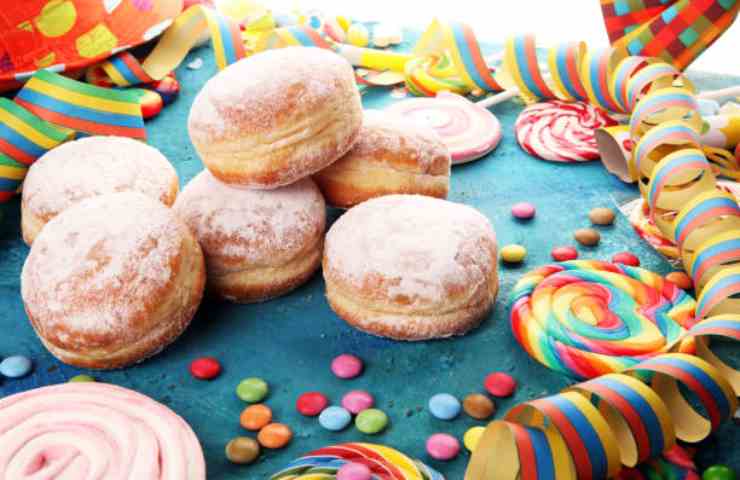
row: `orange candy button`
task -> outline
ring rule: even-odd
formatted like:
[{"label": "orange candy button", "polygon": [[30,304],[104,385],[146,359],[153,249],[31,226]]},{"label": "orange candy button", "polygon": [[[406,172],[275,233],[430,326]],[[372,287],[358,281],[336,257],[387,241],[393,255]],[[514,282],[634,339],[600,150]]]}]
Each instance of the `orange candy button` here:
[{"label": "orange candy button", "polygon": [[246,407],[240,415],[240,422],[241,426],[250,431],[257,431],[269,424],[272,420],[272,412],[270,408],[263,404],[257,404]]},{"label": "orange candy button", "polygon": [[271,423],[261,429],[258,435],[258,440],[261,445],[267,448],[274,449],[284,448],[291,440],[294,434],[288,426],[280,423]]}]

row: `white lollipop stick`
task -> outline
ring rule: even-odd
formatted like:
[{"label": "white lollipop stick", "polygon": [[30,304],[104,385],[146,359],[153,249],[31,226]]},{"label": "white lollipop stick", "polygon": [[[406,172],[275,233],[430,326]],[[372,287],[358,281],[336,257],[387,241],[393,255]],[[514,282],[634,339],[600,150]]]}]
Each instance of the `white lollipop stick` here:
[{"label": "white lollipop stick", "polygon": [[698,97],[702,99],[717,99],[725,97],[731,97],[740,96],[740,85],[736,85],[738,86],[729,87],[721,89],[706,91],[699,92]]}]

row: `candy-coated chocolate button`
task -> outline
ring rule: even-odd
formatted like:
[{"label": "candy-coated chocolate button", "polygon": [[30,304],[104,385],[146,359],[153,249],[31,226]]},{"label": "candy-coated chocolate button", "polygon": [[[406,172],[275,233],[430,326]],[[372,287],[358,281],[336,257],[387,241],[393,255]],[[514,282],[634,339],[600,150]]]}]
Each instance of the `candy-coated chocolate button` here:
[{"label": "candy-coated chocolate button", "polygon": [[428,403],[428,407],[431,414],[438,419],[447,420],[453,419],[459,415],[461,408],[459,400],[452,395],[447,393],[440,393],[431,397]]},{"label": "candy-coated chocolate button", "polygon": [[515,244],[511,244],[504,246],[501,250],[500,255],[502,260],[507,263],[518,263],[522,262],[525,258],[527,254],[526,248],[521,245]]},{"label": "candy-coated chocolate button", "polygon": [[247,407],[243,410],[240,416],[240,422],[241,426],[250,431],[257,431],[269,424],[272,420],[272,410],[267,406],[263,404],[255,404]]},{"label": "candy-coated chocolate button", "polygon": [[164,104],[162,97],[156,91],[145,89],[141,89],[141,95],[139,98],[141,109],[141,114],[144,119],[148,119],[152,118],[160,113]]},{"label": "candy-coated chocolate button", "polygon": [[242,400],[249,403],[256,403],[260,402],[266,398],[269,392],[268,384],[261,378],[252,377],[242,380],[237,387],[236,392],[237,396]]},{"label": "candy-coated chocolate button", "polygon": [[727,466],[719,464],[711,466],[704,471],[702,475],[702,480],[735,480],[736,476],[733,470]]},{"label": "candy-coated chocolate button", "polygon": [[384,430],[387,426],[389,421],[387,416],[382,410],[372,408],[363,411],[356,416],[355,423],[357,429],[363,433],[368,434],[375,434]]},{"label": "candy-coated chocolate button", "polygon": [[475,426],[466,431],[463,438],[463,443],[467,450],[471,452],[474,451],[481,437],[485,431],[485,427],[479,426]]},{"label": "candy-coated chocolate button", "polygon": [[210,380],[215,378],[222,372],[222,368],[218,360],[212,357],[202,357],[192,361],[190,365],[190,371],[193,377],[203,380]]},{"label": "candy-coated chocolate button", "polygon": [[84,374],[80,374],[72,377],[68,379],[68,382],[74,383],[95,382],[95,378],[89,375]]},{"label": "candy-coated chocolate button", "polygon": [[291,440],[293,436],[292,430],[286,425],[279,423],[271,423],[262,428],[258,434],[258,442],[264,447],[272,449],[277,449],[285,447]]},{"label": "candy-coated chocolate button", "polygon": [[615,218],[615,214],[613,210],[609,208],[601,207],[592,209],[589,213],[589,219],[593,225],[598,225],[605,226],[613,224]]},{"label": "candy-coated chocolate button", "polygon": [[552,258],[557,261],[563,261],[574,260],[578,258],[578,251],[574,247],[570,246],[563,246],[559,247],[552,248],[551,254]]},{"label": "candy-coated chocolate button", "polygon": [[520,202],[512,205],[511,211],[512,215],[516,218],[524,220],[533,218],[536,213],[536,209],[534,205],[528,202]]},{"label": "candy-coated chocolate button", "polygon": [[240,464],[250,464],[256,460],[260,453],[260,446],[254,439],[247,437],[235,437],[226,444],[225,451],[227,459],[233,463]]},{"label": "candy-coated chocolate button", "polygon": [[362,360],[357,356],[349,354],[341,354],[332,361],[331,368],[332,372],[338,377],[344,379],[349,379],[357,377],[362,373],[364,366]]},{"label": "candy-coated chocolate button", "polygon": [[582,228],[584,229],[579,229],[574,232],[574,237],[576,241],[582,245],[587,246],[595,246],[599,243],[601,238],[600,234],[597,230],[590,228]]},{"label": "candy-coated chocolate button", "polygon": [[341,404],[345,408],[351,413],[356,415],[365,410],[373,407],[374,403],[374,397],[368,392],[361,390],[354,390],[347,393],[342,399]]},{"label": "candy-coated chocolate button", "polygon": [[486,390],[492,395],[498,397],[507,397],[512,395],[517,386],[516,380],[508,374],[501,372],[495,372],[490,374],[485,378],[484,385]]},{"label": "candy-coated chocolate button", "polygon": [[673,283],[680,288],[684,290],[690,290],[693,288],[693,284],[692,280],[685,272],[679,271],[675,271],[667,274],[665,278],[669,281]]},{"label": "candy-coated chocolate button", "polygon": [[438,433],[429,437],[426,443],[426,448],[429,455],[436,460],[446,461],[451,460],[459,454],[460,448],[459,441],[454,437],[448,434],[442,433]]},{"label": "candy-coated chocolate button", "polygon": [[463,402],[463,409],[469,416],[475,419],[482,420],[489,418],[495,413],[495,405],[493,401],[485,395],[476,393],[467,396]]},{"label": "candy-coated chocolate button", "polygon": [[319,392],[308,392],[299,396],[296,402],[296,410],[302,415],[311,417],[319,415],[328,405],[328,400],[326,396]]},{"label": "candy-coated chocolate button", "polygon": [[3,359],[0,363],[0,375],[11,378],[18,378],[23,377],[30,373],[32,369],[32,362],[28,357],[21,355],[15,355]]},{"label": "candy-coated chocolate button", "polygon": [[372,480],[372,472],[366,465],[352,462],[344,465],[337,471],[336,480]]},{"label": "candy-coated chocolate button", "polygon": [[638,257],[633,254],[629,252],[621,252],[614,255],[611,260],[613,263],[617,263],[636,267],[640,266],[640,261]]},{"label": "candy-coated chocolate button", "polygon": [[350,423],[352,418],[350,412],[345,408],[337,406],[330,406],[322,411],[319,417],[319,424],[324,428],[331,431],[340,431],[346,428]]}]

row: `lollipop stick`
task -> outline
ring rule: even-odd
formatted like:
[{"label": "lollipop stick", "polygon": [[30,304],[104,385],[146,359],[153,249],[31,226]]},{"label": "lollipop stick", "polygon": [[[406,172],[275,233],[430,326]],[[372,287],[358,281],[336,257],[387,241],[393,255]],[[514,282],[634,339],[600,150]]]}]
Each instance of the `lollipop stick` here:
[{"label": "lollipop stick", "polygon": [[476,104],[484,108],[488,108],[516,97],[519,93],[519,90],[515,87],[511,89],[503,91],[480,101],[476,102]]},{"label": "lollipop stick", "polygon": [[704,99],[717,99],[725,97],[740,96],[740,85],[736,85],[738,86],[729,87],[721,89],[706,91],[699,92],[698,97]]}]

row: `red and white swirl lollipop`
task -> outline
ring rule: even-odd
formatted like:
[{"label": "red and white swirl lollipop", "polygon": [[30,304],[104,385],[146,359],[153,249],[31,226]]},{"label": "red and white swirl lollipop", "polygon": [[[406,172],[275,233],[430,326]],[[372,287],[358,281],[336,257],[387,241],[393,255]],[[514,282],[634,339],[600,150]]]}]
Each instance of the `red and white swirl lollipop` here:
[{"label": "red and white swirl lollipop", "polygon": [[204,459],[200,444],[188,424],[167,407],[141,394],[124,388],[102,383],[69,383],[40,388],[13,395],[0,400],[0,479],[26,480],[37,479],[102,480],[206,480]]},{"label": "red and white swirl lollipop", "polygon": [[390,106],[389,110],[418,122],[434,129],[449,149],[453,164],[465,163],[479,158],[489,153],[499,144],[502,135],[500,123],[494,115],[484,107],[475,104],[459,95],[448,92],[439,92],[435,98],[415,98],[402,101]]},{"label": "red and white swirl lollipop", "polygon": [[517,139],[522,148],[530,154],[546,160],[561,162],[579,162],[599,159],[599,153],[595,138],[595,131],[603,127],[616,125],[617,121],[610,117],[604,110],[583,102],[564,102],[557,99],[546,102],[534,104],[524,109],[516,121],[515,128]]}]

